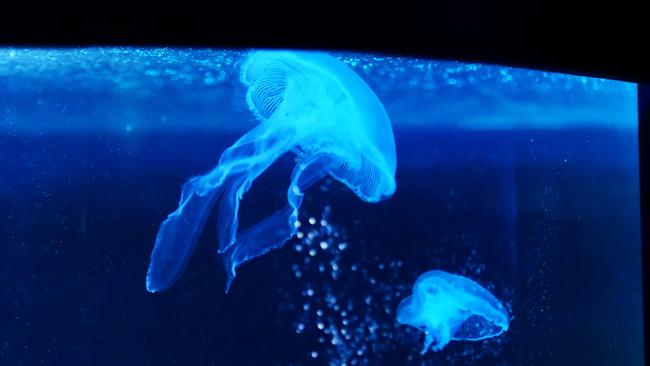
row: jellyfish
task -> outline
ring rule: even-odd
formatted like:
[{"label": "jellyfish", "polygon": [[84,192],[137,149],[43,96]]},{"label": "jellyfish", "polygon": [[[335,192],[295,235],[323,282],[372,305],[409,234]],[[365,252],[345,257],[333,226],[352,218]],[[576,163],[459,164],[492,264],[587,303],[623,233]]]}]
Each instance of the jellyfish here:
[{"label": "jellyfish", "polygon": [[[205,174],[191,178],[182,186],[179,205],[161,224],[154,245],[146,278],[146,286],[150,293],[165,290],[178,280],[195,248],[209,212],[219,199],[217,230],[218,250],[227,273],[226,293],[230,287],[239,265],[281,246],[297,232],[296,222],[305,190],[328,175],[345,185],[364,201],[374,203],[390,198],[395,190],[396,151],[391,124],[382,103],[361,77],[339,60],[325,53],[310,51],[261,50],[252,52],[247,56],[241,69],[240,79],[247,89],[245,101],[259,123],[223,152],[216,167]],[[296,154],[296,164],[291,174],[286,206],[249,228],[238,231],[239,202],[257,178],[281,156],[287,153]]]},{"label": "jellyfish", "polygon": [[424,346],[421,352],[423,355],[430,347],[434,352],[442,349],[452,340],[476,341],[498,336],[509,329],[509,315],[501,303],[487,290],[472,280],[459,275],[450,274],[440,270],[433,270],[420,275],[413,287],[413,294],[404,299],[399,305],[397,311],[397,322],[424,330],[425,336]]}]

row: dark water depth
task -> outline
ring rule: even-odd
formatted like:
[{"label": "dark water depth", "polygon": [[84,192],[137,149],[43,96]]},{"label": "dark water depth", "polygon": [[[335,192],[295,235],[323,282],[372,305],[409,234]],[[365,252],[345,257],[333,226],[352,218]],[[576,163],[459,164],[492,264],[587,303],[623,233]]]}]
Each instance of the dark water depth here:
[{"label": "dark water depth", "polygon": [[[312,216],[317,228],[323,215],[340,236],[332,239],[346,248],[322,250],[307,264],[300,239],[293,239],[285,247],[241,266],[230,294],[224,295],[225,273],[216,256],[215,216],[208,220],[200,245],[181,280],[165,293],[151,294],[145,291],[145,271],[159,223],[177,206],[181,184],[192,175],[203,173],[217,163],[219,154],[238,137],[234,134],[133,134],[0,136],[0,284],[0,365],[213,365],[370,364],[581,365],[642,364],[642,309],[638,172],[636,134],[631,130],[572,130],[487,131],[396,131],[398,162],[396,195],[379,205],[362,202],[339,183],[325,181],[307,192],[301,219],[306,229]],[[452,342],[441,352],[419,356],[422,334],[395,323],[394,309],[420,273],[436,268],[469,276],[486,287],[505,304],[513,317],[509,331],[499,338],[479,343]],[[259,179],[241,205],[242,227],[251,224],[283,205],[293,157],[285,157]],[[315,323],[338,324],[340,313],[323,305],[321,316],[314,312],[324,291],[351,305],[349,325],[338,325],[357,335],[336,345]],[[339,279],[323,276],[318,265],[330,265],[336,256]]]}]

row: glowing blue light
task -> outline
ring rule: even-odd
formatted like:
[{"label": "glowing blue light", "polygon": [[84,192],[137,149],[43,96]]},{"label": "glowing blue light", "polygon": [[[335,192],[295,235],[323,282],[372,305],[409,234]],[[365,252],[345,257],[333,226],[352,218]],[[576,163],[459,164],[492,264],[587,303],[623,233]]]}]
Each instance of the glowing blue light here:
[{"label": "glowing blue light", "polygon": [[[394,139],[389,119],[380,101],[364,81],[343,63],[326,54],[314,52],[259,51],[250,54],[242,66],[241,81],[248,87],[246,101],[260,123],[224,151],[217,166],[206,174],[192,178],[183,185],[179,207],[161,224],[152,254],[146,282],[147,289],[152,292],[165,290],[175,282],[186,267],[209,212],[221,195],[218,219],[219,252],[222,256],[228,276],[227,291],[240,264],[281,246],[297,232],[296,223],[305,190],[328,174],[345,185],[367,202],[377,202],[391,196],[395,190],[396,161]],[[248,229],[238,233],[238,212],[240,200],[252,185],[253,181],[281,156],[289,152],[295,153],[299,160],[291,175],[291,181],[287,194],[287,206]]]},{"label": "glowing blue light", "polygon": [[430,348],[434,351],[442,350],[451,340],[462,340],[477,341],[497,336],[508,330],[510,320],[507,312],[501,303],[488,291],[475,282],[462,276],[450,274],[439,270],[434,270],[422,274],[416,281],[413,287],[413,294],[402,301],[397,309],[397,322],[424,330],[425,338],[422,355]]}]

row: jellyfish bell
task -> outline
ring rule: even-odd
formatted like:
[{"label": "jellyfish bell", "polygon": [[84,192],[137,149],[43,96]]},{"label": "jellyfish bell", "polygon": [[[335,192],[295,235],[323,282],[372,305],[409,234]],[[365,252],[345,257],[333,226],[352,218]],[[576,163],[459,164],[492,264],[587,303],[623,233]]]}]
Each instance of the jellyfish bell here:
[{"label": "jellyfish bell", "polygon": [[[370,88],[359,76],[337,59],[324,53],[307,51],[257,51],[250,54],[243,63],[240,79],[247,88],[246,101],[259,123],[232,145],[224,151],[217,166],[205,175],[192,178],[183,187],[178,208],[161,224],[152,253],[147,278],[147,289],[152,292],[164,290],[173,284],[184,270],[210,210],[220,196],[217,234],[219,242],[219,250],[228,276],[227,291],[235,276],[237,266],[282,245],[296,233],[295,223],[305,190],[328,174],[345,185],[367,202],[378,202],[391,196],[395,190],[395,177],[396,161],[394,139],[390,122],[382,104]],[[292,172],[286,206],[248,229],[238,232],[238,218],[239,202],[257,177],[281,156],[289,152],[296,153],[298,162]]]},{"label": "jellyfish bell", "polygon": [[475,282],[462,276],[451,274],[438,270],[423,273],[416,281],[413,287],[413,294],[402,301],[397,310],[397,322],[415,327],[424,331],[425,339],[422,354],[428,350],[439,351],[453,340],[478,341],[498,336],[508,330],[510,318],[502,304],[487,290]]},{"label": "jellyfish bell", "polygon": [[335,58],[324,53],[305,51],[260,51],[252,54],[243,64],[241,80],[248,87],[247,100],[250,108],[260,120],[283,126],[294,134],[295,144],[293,150],[299,157],[312,153],[328,154],[331,158],[330,175],[345,184],[361,198],[369,202],[378,202],[391,196],[395,190],[396,157],[393,133],[389,119],[381,102],[363,79],[347,66]]}]

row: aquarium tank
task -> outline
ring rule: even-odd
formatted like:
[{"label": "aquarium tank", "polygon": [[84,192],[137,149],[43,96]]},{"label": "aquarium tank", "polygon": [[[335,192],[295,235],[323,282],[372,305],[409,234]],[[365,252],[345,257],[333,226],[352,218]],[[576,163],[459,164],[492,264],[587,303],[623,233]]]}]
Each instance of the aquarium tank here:
[{"label": "aquarium tank", "polygon": [[640,365],[644,364],[638,147],[637,85],[633,83],[500,65],[329,50],[100,47],[70,48],[0,47],[0,292],[0,365]]}]

